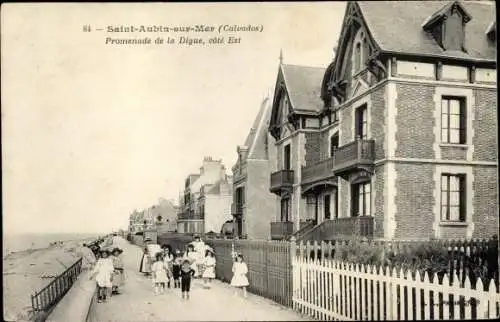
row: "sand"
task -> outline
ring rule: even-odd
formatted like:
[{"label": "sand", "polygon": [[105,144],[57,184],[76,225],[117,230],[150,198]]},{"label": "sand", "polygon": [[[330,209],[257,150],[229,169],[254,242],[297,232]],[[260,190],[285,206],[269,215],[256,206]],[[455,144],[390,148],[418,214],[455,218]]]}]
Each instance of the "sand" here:
[{"label": "sand", "polygon": [[31,295],[36,292],[39,291],[65,270],[78,260],[78,243],[83,241],[69,241],[59,245],[41,249],[37,249],[11,253],[3,258],[4,269],[3,274],[4,290],[4,321],[12,321],[27,320],[31,312]]}]

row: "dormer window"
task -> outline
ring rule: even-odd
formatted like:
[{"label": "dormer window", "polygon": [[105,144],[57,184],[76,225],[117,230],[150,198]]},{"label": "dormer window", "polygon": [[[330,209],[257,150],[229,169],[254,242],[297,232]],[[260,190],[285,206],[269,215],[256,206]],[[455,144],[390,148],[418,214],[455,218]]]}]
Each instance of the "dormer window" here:
[{"label": "dormer window", "polygon": [[355,38],[354,42],[353,57],[352,56],[353,64],[353,75],[364,69],[366,61],[371,54],[371,49],[369,45],[367,40],[366,35],[362,30],[359,30]]},{"label": "dormer window", "polygon": [[458,1],[454,1],[447,4],[437,12],[430,16],[423,24],[423,29],[431,34],[438,44],[446,51],[465,51],[465,26],[467,22],[471,20],[471,17],[464,8]]}]

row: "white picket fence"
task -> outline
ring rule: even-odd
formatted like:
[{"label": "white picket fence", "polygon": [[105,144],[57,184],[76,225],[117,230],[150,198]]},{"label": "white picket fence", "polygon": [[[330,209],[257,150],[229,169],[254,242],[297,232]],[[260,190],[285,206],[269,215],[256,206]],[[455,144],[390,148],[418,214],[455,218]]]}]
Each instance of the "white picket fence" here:
[{"label": "white picket fence", "polygon": [[414,277],[410,272],[406,272],[386,269],[384,273],[379,269],[379,274],[374,266],[365,266],[348,264],[330,260],[312,260],[295,256],[292,260],[293,290],[293,309],[321,320],[435,320],[447,320],[493,318],[499,317],[500,305],[500,297],[493,280],[489,283],[488,291],[484,291],[484,285],[480,279],[473,290],[467,277],[462,288],[456,275],[450,280],[446,274],[440,284],[436,275],[431,279],[427,273],[423,277],[417,272]]}]

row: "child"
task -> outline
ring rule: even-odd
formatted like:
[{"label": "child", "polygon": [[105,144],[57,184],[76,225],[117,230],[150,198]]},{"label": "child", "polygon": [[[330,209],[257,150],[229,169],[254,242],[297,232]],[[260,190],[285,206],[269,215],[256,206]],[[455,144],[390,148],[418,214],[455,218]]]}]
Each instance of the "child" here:
[{"label": "child", "polygon": [[190,265],[194,272],[194,275],[192,275],[198,277],[198,253],[194,250],[194,246],[192,244],[188,244],[187,249],[184,255],[184,259],[189,261]]},{"label": "child", "polygon": [[[171,249],[169,245],[163,245],[162,247],[164,254],[163,252],[164,257],[164,261],[170,272],[172,272],[173,268],[173,262],[174,258],[172,252],[171,254]],[[170,278],[167,283],[167,287],[169,288],[171,287]]]},{"label": "child", "polygon": [[191,284],[191,280],[195,273],[195,272],[191,266],[191,264],[189,260],[185,259],[182,264],[180,272],[181,276],[181,283],[182,299],[189,299],[189,293]]},{"label": "child", "polygon": [[144,275],[149,276],[151,272],[151,262],[149,254],[149,250],[147,246],[146,246],[143,251],[143,254],[140,265],[140,272],[146,274]]},{"label": "child", "polygon": [[124,285],[124,264],[121,258],[120,259],[120,254],[124,251],[117,247],[112,250],[112,254],[111,258],[113,262],[114,271],[112,281],[112,294],[119,294],[119,292],[118,288]]},{"label": "child", "polygon": [[[238,254],[232,268],[233,276],[231,281],[231,285],[237,287],[237,288],[241,287],[243,291],[243,295],[245,298],[247,297],[246,288],[249,284],[248,280],[246,275],[248,271],[248,268],[246,264],[243,260],[243,256],[240,254]],[[235,295],[237,295],[237,292],[235,292]]]},{"label": "child", "polygon": [[212,251],[210,250],[206,250],[206,253],[204,261],[204,269],[202,277],[204,278],[205,286],[206,288],[210,288],[210,284],[211,280],[215,278],[215,270],[216,260],[214,255]]},{"label": "child", "polygon": [[181,251],[177,249],[176,251],[175,258],[173,261],[172,269],[174,282],[174,288],[178,288],[180,287],[180,283],[181,269],[182,262],[183,260],[181,255]]},{"label": "child", "polygon": [[98,288],[98,303],[105,302],[108,296],[111,296],[110,292],[112,287],[112,275],[114,271],[113,261],[109,256],[109,252],[106,250],[101,250],[100,257],[90,275],[90,280],[95,276],[96,281]]},{"label": "child", "polygon": [[170,272],[167,266],[164,261],[164,257],[162,253],[156,253],[156,261],[153,263],[152,268],[155,290],[154,294],[156,295],[160,294],[164,294],[165,288],[165,284],[169,281],[170,277]]}]

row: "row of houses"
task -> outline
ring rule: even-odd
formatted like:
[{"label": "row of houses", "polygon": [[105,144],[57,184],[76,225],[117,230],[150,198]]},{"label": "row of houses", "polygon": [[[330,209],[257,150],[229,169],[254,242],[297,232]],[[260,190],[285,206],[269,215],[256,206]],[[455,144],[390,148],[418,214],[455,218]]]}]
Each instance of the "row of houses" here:
[{"label": "row of houses", "polygon": [[211,233],[216,234],[220,233],[225,223],[231,219],[231,208],[233,191],[232,182],[232,176],[226,174],[226,168],[220,159],[215,159],[211,157],[205,157],[199,173],[187,175],[184,188],[179,199],[180,206],[177,221],[177,231],[180,233],[200,233],[198,234]]},{"label": "row of houses", "polygon": [[136,209],[129,216],[129,226],[128,232],[131,234],[141,233],[148,230],[156,230],[159,232],[174,232],[177,228],[177,221],[178,207],[174,201],[161,198],[159,198],[158,203],[140,211]]},{"label": "row of houses", "polygon": [[299,239],[314,239],[325,240],[356,235],[371,238],[390,239],[476,238],[489,237],[498,231],[498,177],[496,55],[496,25],[494,4],[486,2],[426,1],[424,6],[420,2],[372,1],[348,3],[334,60],[326,69],[280,63],[273,95],[264,100],[244,145],[237,147],[238,160],[233,169],[233,201],[232,212],[236,234],[242,237],[261,239],[284,239],[293,235]]},{"label": "row of houses", "polygon": [[496,58],[496,24],[494,3],[447,1],[406,2],[388,1],[352,1],[347,5],[334,60],[325,68],[284,64],[281,56],[273,93],[264,99],[244,144],[237,147],[238,162],[232,167],[233,176],[228,176],[220,160],[205,158],[200,173],[187,176],[178,222],[178,232],[219,232],[227,222],[237,237],[253,239],[286,239],[292,236],[304,240],[328,240],[356,236],[379,239],[418,239],[478,238],[489,237],[498,231],[498,176]]}]

